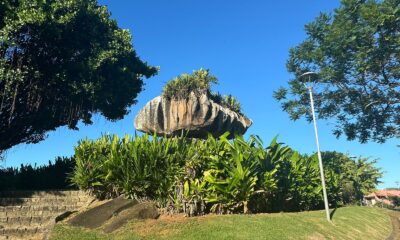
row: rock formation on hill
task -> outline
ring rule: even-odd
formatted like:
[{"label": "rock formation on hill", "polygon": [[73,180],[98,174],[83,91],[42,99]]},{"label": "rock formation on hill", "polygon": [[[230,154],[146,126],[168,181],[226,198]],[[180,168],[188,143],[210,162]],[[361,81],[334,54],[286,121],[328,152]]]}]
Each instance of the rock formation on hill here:
[{"label": "rock formation on hill", "polygon": [[137,130],[147,133],[152,134],[171,136],[181,135],[183,131],[188,137],[199,138],[205,138],[210,132],[215,138],[226,132],[230,132],[230,139],[236,134],[244,134],[248,128],[252,125],[252,121],[245,116],[237,113],[216,103],[205,94],[197,96],[192,92],[187,99],[169,99],[162,96],[158,96],[149,102],[140,110],[135,119],[134,125]]}]

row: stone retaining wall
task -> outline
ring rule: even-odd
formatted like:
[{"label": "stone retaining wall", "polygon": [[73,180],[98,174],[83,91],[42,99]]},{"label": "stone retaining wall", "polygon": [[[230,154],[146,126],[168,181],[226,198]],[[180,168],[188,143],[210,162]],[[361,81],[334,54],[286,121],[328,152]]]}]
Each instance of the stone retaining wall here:
[{"label": "stone retaining wall", "polygon": [[91,202],[93,198],[81,191],[9,191],[5,192],[0,192],[0,240],[7,239],[46,239],[48,234],[54,223],[56,217],[66,212],[70,212],[75,211]]}]

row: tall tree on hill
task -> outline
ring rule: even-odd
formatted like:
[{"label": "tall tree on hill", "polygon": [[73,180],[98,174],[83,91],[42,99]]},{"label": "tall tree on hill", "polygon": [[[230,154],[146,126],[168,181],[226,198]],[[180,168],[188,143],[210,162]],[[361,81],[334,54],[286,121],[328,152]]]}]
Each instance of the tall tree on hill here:
[{"label": "tall tree on hill", "polygon": [[322,13],[312,22],[305,26],[307,37],[302,43],[290,50],[290,54],[287,64],[288,71],[294,75],[295,79],[289,81],[289,88],[281,88],[274,93],[274,97],[281,102],[283,110],[289,113],[291,119],[296,120],[303,116],[311,120],[308,96],[304,85],[297,80],[302,73],[312,71],[319,73],[317,83],[314,88],[315,96],[315,105],[320,119],[334,118],[337,122],[333,133],[338,137],[345,133],[348,140],[358,139],[362,144],[370,140],[381,143],[390,138],[400,137],[400,0],[342,0],[340,7],[334,11],[333,15]]},{"label": "tall tree on hill", "polygon": [[72,129],[77,129],[77,123],[81,120],[86,124],[91,124],[91,118],[94,113],[100,113],[109,120],[118,120],[128,113],[128,107],[136,102],[137,95],[142,89],[144,77],[148,78],[157,73],[157,69],[148,65],[139,59],[132,45],[132,39],[129,32],[118,27],[117,22],[111,19],[107,8],[98,4],[96,0],[6,0],[0,2],[0,152],[20,143],[35,143],[45,138],[46,132],[65,125]]}]

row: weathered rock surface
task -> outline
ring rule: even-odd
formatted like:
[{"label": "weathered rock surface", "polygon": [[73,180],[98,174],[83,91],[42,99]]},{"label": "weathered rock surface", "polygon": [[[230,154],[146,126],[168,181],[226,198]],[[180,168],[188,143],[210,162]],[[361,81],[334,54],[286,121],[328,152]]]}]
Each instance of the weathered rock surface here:
[{"label": "weathered rock surface", "polygon": [[104,225],[103,230],[104,232],[108,233],[112,232],[121,227],[129,221],[135,219],[157,219],[160,215],[154,203],[149,202],[145,202],[143,203],[139,203],[136,205],[123,211],[116,216],[112,218]]},{"label": "weathered rock surface", "polygon": [[121,227],[125,224],[131,220],[138,219],[157,219],[160,215],[157,208],[154,203],[148,202],[138,203],[138,201],[130,199],[126,199],[122,197],[119,197],[114,199],[100,205],[93,207],[88,210],[79,213],[68,220],[68,223],[74,226],[83,227],[93,229],[101,227],[104,232],[108,233],[113,231]]},{"label": "weathered rock surface", "polygon": [[136,200],[128,199],[124,199],[123,197],[119,197],[103,204],[90,209],[81,213],[80,213],[69,220],[69,223],[74,226],[83,227],[93,229],[101,226],[108,220],[122,211],[131,207],[135,206],[138,202]]},{"label": "weathered rock surface", "polygon": [[134,125],[137,130],[151,134],[174,136],[180,135],[187,132],[187,137],[201,138],[205,138],[210,132],[215,138],[227,132],[231,133],[229,137],[233,137],[235,133],[238,134],[244,134],[248,128],[252,125],[252,121],[245,116],[239,114],[214,102],[205,95],[197,96],[193,93],[186,99],[179,100],[167,99],[161,96],[155,98],[149,102],[140,110],[135,119]]}]

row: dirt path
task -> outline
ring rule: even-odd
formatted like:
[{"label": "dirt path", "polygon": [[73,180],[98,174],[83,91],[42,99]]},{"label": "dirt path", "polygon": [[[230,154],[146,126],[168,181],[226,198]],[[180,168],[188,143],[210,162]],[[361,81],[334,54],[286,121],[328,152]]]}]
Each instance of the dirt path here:
[{"label": "dirt path", "polygon": [[399,240],[400,238],[400,212],[398,211],[392,211],[389,213],[390,219],[391,217],[392,227],[393,227],[391,235],[386,239],[389,240]]}]

